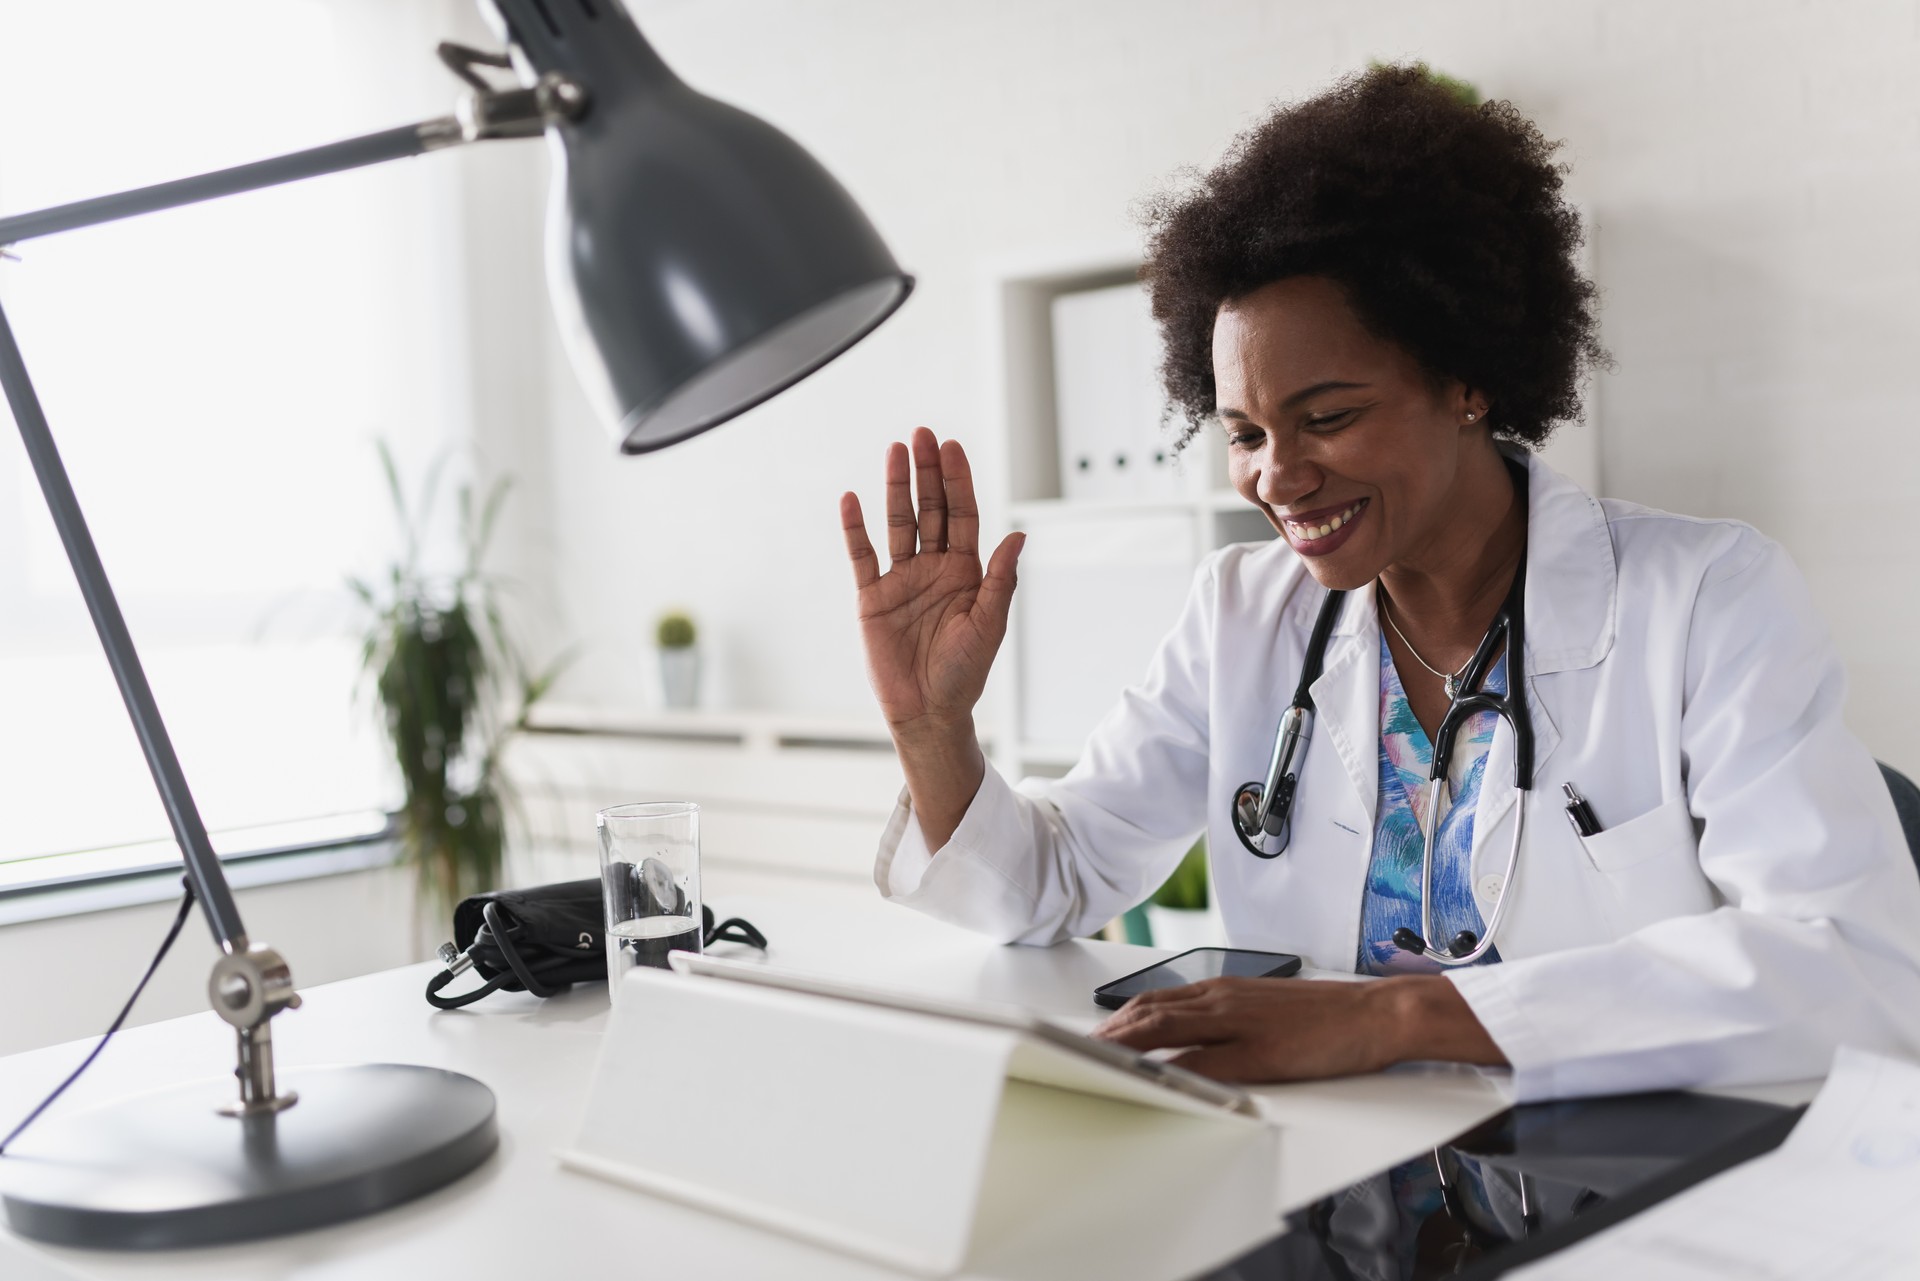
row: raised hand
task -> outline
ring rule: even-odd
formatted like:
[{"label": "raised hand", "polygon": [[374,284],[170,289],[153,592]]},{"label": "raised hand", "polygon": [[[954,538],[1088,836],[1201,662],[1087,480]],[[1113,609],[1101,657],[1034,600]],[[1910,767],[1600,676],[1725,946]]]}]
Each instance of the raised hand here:
[{"label": "raised hand", "polygon": [[910,448],[897,442],[889,447],[884,468],[890,567],[883,573],[866,531],[859,498],[850,491],[841,497],[842,525],[858,591],[858,612],[871,682],[897,743],[913,740],[951,745],[959,736],[972,741],[972,714],[1006,629],[1023,534],[1010,534],[998,544],[983,573],[979,553],[979,515],[968,460],[958,441],[940,442],[923,426],[914,431]]}]

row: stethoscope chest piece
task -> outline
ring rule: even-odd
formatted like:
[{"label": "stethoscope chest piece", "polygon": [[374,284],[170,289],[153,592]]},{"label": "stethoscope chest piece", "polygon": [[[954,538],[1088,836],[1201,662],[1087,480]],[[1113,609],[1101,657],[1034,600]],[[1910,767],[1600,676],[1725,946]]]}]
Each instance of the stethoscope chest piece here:
[{"label": "stethoscope chest piece", "polygon": [[1281,777],[1274,788],[1275,800],[1271,806],[1262,806],[1268,790],[1260,781],[1248,781],[1237,790],[1234,799],[1235,831],[1244,847],[1258,858],[1273,859],[1285,852],[1290,840],[1290,823],[1295,776],[1288,774]]}]

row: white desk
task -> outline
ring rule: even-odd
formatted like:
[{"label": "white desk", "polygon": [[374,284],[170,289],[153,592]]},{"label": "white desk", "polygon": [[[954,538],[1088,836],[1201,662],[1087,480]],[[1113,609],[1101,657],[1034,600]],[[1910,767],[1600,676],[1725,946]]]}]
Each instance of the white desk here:
[{"label": "white desk", "polygon": [[[596,985],[547,1001],[501,992],[464,1011],[434,1012],[422,998],[430,963],[308,989],[304,1006],[275,1020],[275,1042],[282,1073],[331,1062],[409,1061],[460,1070],[488,1084],[498,1096],[501,1149],[485,1167],[447,1189],[381,1215],[292,1237],[208,1250],[136,1255],[46,1248],[0,1232],[0,1276],[9,1281],[137,1277],[144,1281],[304,1281],[617,1275],[611,1269],[706,1278],[869,1278],[895,1275],[876,1266],[560,1169],[551,1155],[576,1126],[607,1010],[605,988]],[[1230,1223],[1209,1212],[1205,1187],[1157,1188],[1161,1213],[1151,1218],[1061,1187],[1058,1206],[1005,1257],[974,1260],[968,1275],[1043,1279],[1172,1277],[1223,1263],[1278,1229],[1279,1214],[1454,1134],[1506,1106],[1499,1074],[1417,1067],[1362,1079],[1262,1089],[1262,1101],[1285,1126],[1274,1215]],[[1085,1029],[1099,1020],[1091,989],[1168,953],[1095,941],[1042,949],[1003,947],[877,901],[856,911],[740,898],[714,905],[763,928],[779,964],[941,994],[1021,1003]],[[66,1109],[225,1072],[232,1059],[232,1031],[209,1012],[124,1032],[58,1107]],[[0,1119],[9,1125],[77,1063],[84,1046],[74,1043],[0,1059]]]}]

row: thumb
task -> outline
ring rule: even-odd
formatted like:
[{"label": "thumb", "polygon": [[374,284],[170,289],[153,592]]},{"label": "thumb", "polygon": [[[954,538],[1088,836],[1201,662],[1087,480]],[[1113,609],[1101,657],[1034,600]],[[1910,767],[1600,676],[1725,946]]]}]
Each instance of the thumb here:
[{"label": "thumb", "polygon": [[976,621],[998,641],[1005,634],[1012,597],[1017,583],[1016,566],[1026,540],[1025,532],[1015,532],[1006,536],[991,554],[979,591],[975,609]]}]

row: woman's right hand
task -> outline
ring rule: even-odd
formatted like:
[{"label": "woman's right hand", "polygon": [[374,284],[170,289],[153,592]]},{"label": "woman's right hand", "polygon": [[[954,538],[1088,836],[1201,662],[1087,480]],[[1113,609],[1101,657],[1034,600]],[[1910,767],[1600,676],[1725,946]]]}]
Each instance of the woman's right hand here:
[{"label": "woman's right hand", "polygon": [[896,742],[950,743],[960,736],[972,742],[972,714],[1006,629],[1023,534],[1009,534],[995,549],[983,573],[978,549],[979,517],[968,460],[958,441],[940,442],[923,426],[911,435],[911,469],[918,494],[917,512],[909,486],[909,447],[894,442],[886,453],[885,478],[889,568],[883,574],[866,531],[858,497],[850,491],[841,497],[841,518],[858,591],[858,613],[871,683]]}]

